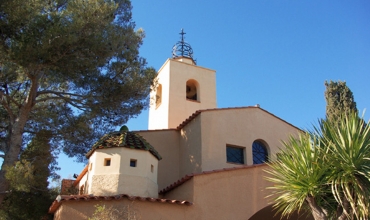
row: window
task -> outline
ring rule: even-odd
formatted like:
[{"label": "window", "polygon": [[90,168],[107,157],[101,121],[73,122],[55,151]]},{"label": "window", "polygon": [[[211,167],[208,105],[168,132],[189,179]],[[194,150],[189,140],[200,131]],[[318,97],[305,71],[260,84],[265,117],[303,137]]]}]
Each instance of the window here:
[{"label": "window", "polygon": [[160,84],[159,83],[156,89],[156,100],[155,98],[156,103],[156,107],[159,107],[161,105],[162,99],[162,85]]},{"label": "window", "polygon": [[83,195],[84,193],[84,186],[83,184],[80,188],[79,193],[79,195]]},{"label": "window", "polygon": [[111,159],[109,158],[105,158],[104,161],[104,166],[110,166],[111,164]]},{"label": "window", "polygon": [[130,167],[136,167],[137,165],[137,160],[135,159],[130,159]]},{"label": "window", "polygon": [[197,88],[199,87],[197,81],[196,81],[192,79],[186,82],[186,99],[188,100],[192,100],[197,101],[199,100]]},{"label": "window", "polygon": [[151,165],[151,170],[152,174],[154,171],[154,167],[155,166]]},{"label": "window", "polygon": [[91,172],[93,164],[93,163],[90,163],[89,169]]},{"label": "window", "polygon": [[260,141],[254,141],[252,146],[253,156],[253,164],[260,164],[264,163],[268,161],[268,152],[266,146]]},{"label": "window", "polygon": [[227,158],[227,162],[231,163],[244,164],[244,148],[239,147],[227,146],[226,149]]}]

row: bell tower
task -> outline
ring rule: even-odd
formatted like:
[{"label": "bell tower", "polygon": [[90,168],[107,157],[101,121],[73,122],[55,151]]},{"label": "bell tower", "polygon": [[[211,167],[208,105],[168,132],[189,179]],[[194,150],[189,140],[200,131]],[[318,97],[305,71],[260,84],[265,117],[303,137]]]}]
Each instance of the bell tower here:
[{"label": "bell tower", "polygon": [[193,57],[193,51],[190,45],[184,41],[184,37],[185,33],[182,28],[180,35],[181,39],[173,47],[172,57],[165,62],[158,72],[156,79],[156,88],[151,92],[150,96],[151,102],[149,112],[149,129],[162,129],[175,128],[181,124],[188,117],[198,110],[217,108],[216,95],[216,86],[215,71],[207,68],[201,67],[196,65],[196,61]]}]

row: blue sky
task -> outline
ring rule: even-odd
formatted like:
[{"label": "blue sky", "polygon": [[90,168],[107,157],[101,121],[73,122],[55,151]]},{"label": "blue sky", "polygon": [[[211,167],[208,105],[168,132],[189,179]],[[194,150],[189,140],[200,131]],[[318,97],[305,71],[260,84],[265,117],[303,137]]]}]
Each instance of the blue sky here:
[{"label": "blue sky", "polygon": [[[133,0],[133,18],[137,28],[145,29],[146,37],[140,51],[141,55],[147,59],[148,65],[158,70],[167,59],[171,57],[172,47],[180,38],[179,33],[182,27],[186,33],[185,40],[192,46],[197,65],[216,70],[217,100],[218,108],[248,106],[259,104],[264,109],[300,128],[307,129],[320,118],[325,117],[324,81],[329,80],[340,80],[345,81],[354,94],[357,107],[360,111],[370,108],[370,0],[348,1],[314,0],[306,1],[270,0],[246,1],[236,0],[225,1],[195,0],[180,1],[168,0]],[[79,173],[85,165],[75,163],[71,160],[61,156],[59,162],[62,178],[70,178],[73,173]],[[128,122],[129,130],[147,130],[148,110]],[[366,112],[365,119],[369,120],[370,112]]]}]

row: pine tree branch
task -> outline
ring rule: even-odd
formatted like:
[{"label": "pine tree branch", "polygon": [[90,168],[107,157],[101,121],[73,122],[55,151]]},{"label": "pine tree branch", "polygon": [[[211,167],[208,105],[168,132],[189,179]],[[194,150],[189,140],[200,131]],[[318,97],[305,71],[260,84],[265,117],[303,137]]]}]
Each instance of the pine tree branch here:
[{"label": "pine tree branch", "polygon": [[[37,94],[37,96],[44,94],[54,94],[58,96],[68,95],[73,96],[80,97],[84,97],[83,95],[75,94],[76,93],[60,92],[49,90],[45,90],[43,91],[39,91]],[[41,98],[40,100],[42,100]]]},{"label": "pine tree branch", "polygon": [[7,101],[10,97],[4,93],[4,92],[0,90],[0,99],[1,103],[6,111],[8,112],[9,116],[11,121],[14,121],[15,116],[14,116],[13,112],[10,107]]},{"label": "pine tree branch", "polygon": [[52,97],[41,99],[35,102],[37,103],[45,101],[54,100],[63,100],[74,107],[80,110],[86,110],[86,106],[85,108],[82,102],[81,104],[81,100],[77,99],[73,99],[62,96],[60,97]]},{"label": "pine tree branch", "polygon": [[[77,99],[78,96],[78,98],[83,98],[84,96],[85,95],[74,94],[76,93],[60,92],[48,90],[44,90],[46,91],[42,91],[38,92],[37,96],[44,94],[53,94],[57,96],[52,97],[48,97],[39,99],[35,102],[38,103],[43,102],[51,100],[63,100],[74,107],[80,109],[80,110],[84,110],[86,109],[83,104],[82,101],[82,99]],[[76,97],[76,100],[75,98],[65,97],[67,96],[72,96]]]}]

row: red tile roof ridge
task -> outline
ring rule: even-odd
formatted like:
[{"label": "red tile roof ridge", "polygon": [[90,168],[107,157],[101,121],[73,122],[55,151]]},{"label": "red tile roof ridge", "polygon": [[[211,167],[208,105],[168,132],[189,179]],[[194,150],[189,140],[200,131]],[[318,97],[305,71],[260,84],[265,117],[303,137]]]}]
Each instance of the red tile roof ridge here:
[{"label": "red tile roof ridge", "polygon": [[80,181],[87,172],[88,170],[88,166],[90,165],[86,165],[84,168],[73,183],[73,187],[75,187]]},{"label": "red tile roof ridge", "polygon": [[175,131],[179,129],[173,128],[164,128],[162,129],[158,129],[144,130],[134,130],[131,132],[149,132],[162,131],[166,131],[175,130]]},{"label": "red tile roof ridge", "polygon": [[181,124],[175,129],[180,130],[184,127],[191,121],[196,117],[203,112],[216,111],[228,110],[233,109],[241,109],[256,108],[261,110],[280,120],[297,129],[302,131],[303,130],[299,128],[290,123],[275,115],[262,108],[257,105],[258,106],[250,106],[234,107],[218,108],[206,109],[198,110],[195,112],[181,123]]},{"label": "red tile roof ridge", "polygon": [[125,194],[117,194],[119,195],[105,196],[83,195],[58,195],[56,199],[53,202],[49,209],[49,213],[55,213],[60,206],[63,202],[72,201],[80,201],[101,200],[120,200],[124,198],[126,198],[130,200],[135,200],[153,202],[168,203],[172,204],[189,205],[187,206],[193,205],[193,203],[185,200],[179,201],[181,200],[174,200],[162,198],[143,197],[137,196],[132,196]]},{"label": "red tile roof ridge", "polygon": [[200,172],[201,173],[193,173],[186,175],[180,179],[176,181],[170,185],[159,191],[159,194],[164,194],[172,190],[181,185],[190,179],[195,176],[205,175],[210,174],[222,172],[234,170],[244,169],[248,169],[263,166],[267,166],[267,164],[257,164],[255,165],[245,165],[237,167],[224,168],[220,169],[213,170]]}]

